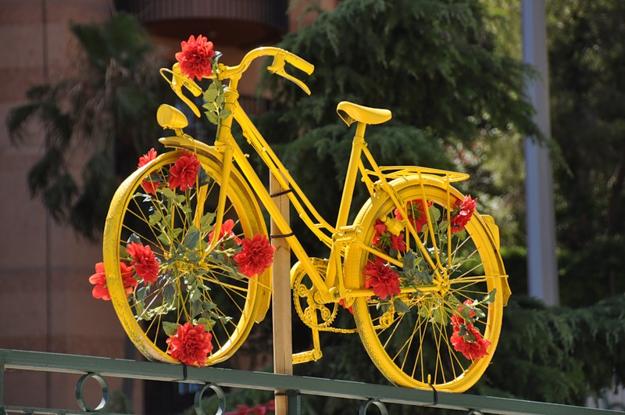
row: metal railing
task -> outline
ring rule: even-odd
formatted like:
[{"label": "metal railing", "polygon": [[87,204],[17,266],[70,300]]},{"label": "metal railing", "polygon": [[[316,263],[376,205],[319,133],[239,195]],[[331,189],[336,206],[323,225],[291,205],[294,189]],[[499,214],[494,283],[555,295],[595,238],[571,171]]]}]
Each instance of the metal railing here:
[{"label": "metal railing", "polygon": [[[157,363],[77,355],[0,349],[0,414],[71,414],[104,413],[108,393],[105,378],[111,377],[190,383],[205,385],[195,394],[195,411],[202,415],[201,401],[205,393],[215,393],[219,401],[218,414],[226,411],[226,401],[222,387],[230,387],[271,391],[278,390],[285,391],[289,397],[289,415],[301,415],[300,395],[311,395],[358,400],[363,401],[353,412],[363,415],[369,413],[387,414],[385,403],[456,410],[474,414],[490,414],[513,415],[529,414],[544,415],[598,415],[621,414],[625,412],[530,401],[465,394],[454,394],[434,391],[427,391],[350,381],[346,381],[217,368],[199,368]],[[32,408],[5,405],[3,391],[5,369],[77,374],[82,374],[76,386],[76,397],[80,410]],[[96,408],[88,408],[82,397],[82,385],[87,378],[94,378],[102,387],[102,400]]]}]

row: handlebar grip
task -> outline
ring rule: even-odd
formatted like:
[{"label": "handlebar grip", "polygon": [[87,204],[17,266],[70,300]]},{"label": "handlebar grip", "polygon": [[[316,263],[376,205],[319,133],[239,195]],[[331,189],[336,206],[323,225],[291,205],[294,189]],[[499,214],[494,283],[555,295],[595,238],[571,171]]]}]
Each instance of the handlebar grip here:
[{"label": "handlebar grip", "polygon": [[293,66],[309,75],[313,73],[314,69],[314,65],[310,63],[304,59],[288,51],[285,56],[286,61]]}]

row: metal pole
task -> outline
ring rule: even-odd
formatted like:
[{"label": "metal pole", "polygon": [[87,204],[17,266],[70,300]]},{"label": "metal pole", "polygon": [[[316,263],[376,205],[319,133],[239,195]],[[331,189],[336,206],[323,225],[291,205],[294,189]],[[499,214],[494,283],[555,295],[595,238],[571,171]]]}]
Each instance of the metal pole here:
[{"label": "metal pole", "polygon": [[[529,294],[542,300],[549,305],[556,305],[559,301],[558,277],[555,250],[555,219],[553,203],[553,182],[551,161],[548,148],[527,137],[524,141],[526,173],[526,204],[528,263],[528,284]],[[550,135],[548,68],[546,40],[545,0],[522,0],[523,61],[533,66],[538,73],[538,77],[528,82],[527,89],[528,96],[535,109],[534,121],[546,137]]]}]

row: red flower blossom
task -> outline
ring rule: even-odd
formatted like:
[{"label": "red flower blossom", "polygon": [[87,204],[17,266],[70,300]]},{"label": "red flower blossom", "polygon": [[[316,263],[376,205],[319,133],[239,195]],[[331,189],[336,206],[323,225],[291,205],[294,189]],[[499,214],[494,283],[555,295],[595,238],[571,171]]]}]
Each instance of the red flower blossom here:
[{"label": "red flower blossom", "polygon": [[273,399],[263,404],[259,404],[253,407],[250,407],[244,404],[237,405],[234,411],[229,411],[223,415],[265,415],[271,412],[275,412],[275,403]]},{"label": "red flower blossom", "polygon": [[[160,183],[158,179],[154,179],[150,178],[143,181],[141,185],[145,192],[149,194],[155,194],[158,187],[159,187]],[[147,153],[143,155],[138,159],[138,163],[137,167],[142,167],[148,163],[156,158],[157,154],[156,150],[152,147]]]},{"label": "red flower blossom", "polygon": [[[91,275],[89,279],[89,282],[94,285],[92,292],[92,296],[97,299],[101,299],[107,301],[111,299],[106,283],[106,276],[103,262],[99,262],[95,264],[95,274]],[[122,262],[120,262],[120,270],[125,291],[127,295],[133,292],[134,288],[137,284],[137,280],[133,276],[134,272],[133,267],[129,266]]]},{"label": "red flower blossom", "polygon": [[[479,330],[473,324],[467,323],[461,318],[462,323],[458,324],[460,322],[456,318],[456,324],[454,324],[454,318],[459,316],[452,316],[453,333],[450,339],[452,345],[455,350],[463,354],[464,357],[470,360],[476,360],[481,358],[486,355],[490,342],[483,338]],[[460,335],[460,330],[463,325],[466,332],[464,335]]]},{"label": "red flower blossom", "polygon": [[462,231],[471,218],[476,208],[476,201],[470,195],[466,195],[462,200],[457,200],[454,205],[454,210],[452,214],[451,221],[451,229],[452,233],[456,233]]},{"label": "red flower blossom", "polygon": [[271,264],[273,260],[274,249],[270,244],[267,238],[263,235],[257,235],[250,239],[242,239],[242,250],[234,256],[234,260],[237,264],[239,271],[248,277],[253,277],[265,271]]},{"label": "red flower blossom", "polygon": [[476,313],[473,306],[472,308],[473,300],[469,299],[467,299],[461,304],[457,306],[457,310],[460,314],[461,316],[463,312],[466,308],[468,311],[468,316],[471,320],[472,319],[476,316]]},{"label": "red flower blossom", "polygon": [[372,288],[373,292],[380,298],[384,300],[400,293],[400,285],[399,274],[389,266],[381,258],[377,258],[373,261],[369,261],[364,268],[364,275],[366,276],[365,287],[368,288]]},{"label": "red flower blossom", "polygon": [[374,235],[372,239],[372,244],[374,245],[378,245],[383,235],[387,232],[387,228],[385,224],[379,219],[376,219],[376,222],[374,226]]},{"label": "red flower blossom", "polygon": [[139,243],[129,243],[126,247],[128,254],[133,258],[131,263],[135,268],[136,274],[147,283],[150,284],[154,283],[158,277],[159,269],[159,263],[155,255],[149,246],[145,246]]},{"label": "red flower blossom", "polygon": [[182,363],[188,365],[199,366],[203,366],[208,356],[212,351],[212,334],[206,331],[202,324],[195,326],[188,322],[183,325],[179,325],[175,334],[166,340],[168,346],[167,353]]},{"label": "red flower blossom", "polygon": [[210,76],[212,72],[212,60],[215,54],[212,43],[205,37],[199,34],[196,39],[192,34],[187,41],[181,41],[181,47],[182,51],[175,54],[175,58],[180,64],[180,68],[181,72],[191,78],[195,77],[196,79],[201,80],[203,76]]},{"label": "red flower blossom", "polygon": [[155,159],[158,154],[154,148],[152,148],[149,150],[143,155],[139,157],[137,167],[141,167],[145,165],[149,162]]},{"label": "red flower blossom", "polygon": [[406,251],[406,245],[405,238],[403,233],[398,234],[400,235],[391,235],[391,247],[392,249],[402,253]]},{"label": "red flower blossom", "polygon": [[175,189],[177,188],[183,191],[187,190],[195,185],[197,176],[200,169],[200,163],[195,154],[188,152],[184,152],[170,169],[168,182],[170,189]]},{"label": "red flower blossom", "polygon": [[[228,219],[223,222],[220,231],[219,239],[221,240],[225,236],[228,238],[232,238],[237,245],[241,245],[241,239],[236,236],[233,232],[233,229],[235,224],[232,219]],[[210,231],[208,235],[208,241],[211,241],[213,237],[214,231]]]},{"label": "red flower blossom", "polygon": [[[416,199],[407,203],[406,209],[409,218],[413,226],[417,232],[421,232],[422,228],[427,222],[427,216],[425,212],[425,208],[426,204],[422,199]],[[403,220],[402,216],[397,207],[394,211],[394,215],[397,220]],[[431,206],[433,202],[428,202],[427,207]]]}]

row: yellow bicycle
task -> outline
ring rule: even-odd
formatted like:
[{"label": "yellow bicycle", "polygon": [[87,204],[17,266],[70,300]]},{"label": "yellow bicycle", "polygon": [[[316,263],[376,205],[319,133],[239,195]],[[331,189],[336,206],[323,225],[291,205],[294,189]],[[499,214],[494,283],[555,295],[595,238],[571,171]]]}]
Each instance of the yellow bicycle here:
[{"label": "yellow bicycle", "polygon": [[[268,70],[291,81],[310,94],[306,84],[284,70],[287,63],[310,75],[315,67],[300,57],[276,47],[264,47],[250,51],[237,66],[220,65],[212,78],[225,83],[220,124],[213,146],[197,141],[183,131],[189,122],[177,108],[163,104],[156,115],[160,125],[174,134],[159,140],[169,151],[152,158],[124,181],[115,194],[106,220],[103,248],[108,287],[117,314],[130,339],[147,358],[174,363],[179,362],[168,350],[167,336],[184,323],[202,324],[211,333],[212,351],[201,365],[212,365],[231,357],[245,340],[254,324],[263,320],[271,302],[270,269],[250,278],[237,271],[227,255],[244,239],[268,235],[261,207],[269,213],[298,260],[291,270],[291,282],[297,314],[312,331],[313,350],[293,355],[294,364],[320,359],[319,333],[325,331],[342,333],[357,332],[374,364],[393,383],[407,387],[462,392],[478,381],[490,362],[499,340],[503,307],[511,294],[500,255],[498,229],[491,217],[474,212],[474,202],[460,193],[452,184],[469,178],[467,174],[416,166],[379,166],[367,147],[364,133],[368,125],[381,124],[391,119],[391,111],[342,102],[337,105],[338,116],[348,125],[357,124],[338,215],[334,226],[320,215],[238,103],[237,84],[254,59],[273,57]],[[280,184],[301,220],[330,251],[328,258],[310,258],[267,189],[230,131],[234,121],[240,126],[244,138]],[[150,248],[160,265],[159,276],[152,281],[132,281],[130,289],[120,263],[128,260],[128,246],[133,243]],[[176,65],[161,72],[178,96],[199,116],[199,109],[183,92],[199,96],[203,90]],[[199,163],[199,172],[188,186],[172,187],[172,175],[180,173],[176,162],[191,153]],[[354,190],[359,176],[370,197],[360,209],[352,223],[348,223]],[[347,329],[332,326],[341,307],[352,309],[357,328]]]}]

